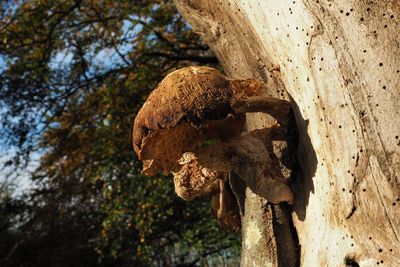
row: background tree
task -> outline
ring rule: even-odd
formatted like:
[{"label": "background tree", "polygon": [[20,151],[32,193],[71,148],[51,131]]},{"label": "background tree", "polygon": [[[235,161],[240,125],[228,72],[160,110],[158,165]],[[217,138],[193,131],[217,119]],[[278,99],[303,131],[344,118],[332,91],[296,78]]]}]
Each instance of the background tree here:
[{"label": "background tree", "polygon": [[[293,221],[298,237],[298,254],[301,266],[400,266],[400,245],[399,233],[400,225],[399,208],[400,194],[400,145],[399,141],[400,123],[400,58],[399,39],[400,6],[398,1],[233,1],[190,1],[176,0],[179,10],[215,52],[226,72],[233,78],[260,78],[270,85],[268,95],[291,99],[299,133],[299,147],[297,155],[301,169],[294,169],[295,204],[293,208],[292,221],[287,219],[260,199],[248,192],[246,202],[247,207],[243,227],[243,238],[242,265],[247,266],[269,263],[273,266],[290,266],[282,263],[287,257],[290,247],[285,245],[285,236],[271,234],[281,232],[282,225],[286,225]],[[256,114],[247,118],[249,130],[267,125],[263,117]],[[295,267],[298,263],[292,260],[290,265]]]},{"label": "background tree", "polygon": [[[211,220],[209,201],[183,202],[175,196],[172,179],[164,177],[144,178],[140,175],[141,168],[134,154],[131,143],[131,129],[134,116],[153,87],[170,71],[183,66],[197,64],[216,65],[218,61],[209,49],[191,30],[169,1],[58,0],[54,1],[30,0],[26,1],[3,1],[0,7],[0,93],[2,133],[2,147],[16,148],[17,154],[5,165],[24,166],[33,151],[41,156],[39,167],[31,174],[35,185],[29,194],[21,197],[21,208],[13,213],[6,209],[1,210],[6,214],[5,229],[12,236],[1,240],[1,266],[113,266],[117,265],[142,266],[196,266],[206,263],[218,263],[234,259],[238,252],[238,237],[220,230],[215,220]],[[7,207],[7,199],[2,201]]]}]

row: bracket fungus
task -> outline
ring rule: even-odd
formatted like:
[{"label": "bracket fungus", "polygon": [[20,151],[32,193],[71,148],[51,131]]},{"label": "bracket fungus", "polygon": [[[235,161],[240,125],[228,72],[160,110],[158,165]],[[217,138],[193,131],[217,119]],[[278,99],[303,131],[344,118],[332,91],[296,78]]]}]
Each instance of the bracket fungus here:
[{"label": "bracket fungus", "polygon": [[[261,95],[265,85],[260,81],[252,79],[242,80],[229,79],[217,70],[209,67],[187,67],[175,71],[166,76],[150,95],[135,118],[133,133],[133,146],[139,158],[143,163],[143,174],[150,176],[159,173],[173,173],[176,193],[187,201],[199,196],[212,195],[218,200],[217,218],[229,225],[236,225],[237,218],[232,213],[235,209],[226,200],[235,198],[228,187],[227,179],[229,172],[233,171],[242,179],[253,192],[275,204],[285,201],[289,203],[293,203],[293,195],[278,167],[269,156],[266,144],[276,138],[286,124],[291,105],[288,101]],[[246,112],[263,112],[272,116],[278,122],[275,126],[243,134]]]}]

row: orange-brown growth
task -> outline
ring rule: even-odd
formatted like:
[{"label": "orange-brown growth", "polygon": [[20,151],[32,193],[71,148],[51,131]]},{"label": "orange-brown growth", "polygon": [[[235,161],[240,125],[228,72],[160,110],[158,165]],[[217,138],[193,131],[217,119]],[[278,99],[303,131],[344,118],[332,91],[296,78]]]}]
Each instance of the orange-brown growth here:
[{"label": "orange-brown growth", "polygon": [[226,179],[230,171],[236,172],[253,191],[273,203],[279,203],[283,201],[293,203],[293,194],[283,179],[278,167],[272,163],[264,144],[270,142],[274,136],[268,129],[241,136],[244,125],[246,112],[264,112],[275,118],[280,125],[285,125],[290,108],[289,101],[263,96],[262,91],[265,86],[260,80],[231,80],[215,69],[207,67],[187,67],[173,72],[165,77],[151,94],[136,117],[133,130],[133,146],[139,158],[143,163],[143,174],[149,175],[173,173],[176,193],[186,201],[202,195],[217,195],[221,209],[217,212],[218,218],[236,230],[238,216],[226,213],[238,211],[236,202],[236,208],[230,208],[235,201],[227,205],[230,189]]}]

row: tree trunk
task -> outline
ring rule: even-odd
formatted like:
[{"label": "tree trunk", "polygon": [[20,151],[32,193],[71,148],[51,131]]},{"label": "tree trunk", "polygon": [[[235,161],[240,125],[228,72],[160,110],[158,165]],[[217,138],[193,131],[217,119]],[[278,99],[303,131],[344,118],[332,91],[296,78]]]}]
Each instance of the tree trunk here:
[{"label": "tree trunk", "polygon": [[[286,246],[279,245],[281,226],[288,228],[292,219],[298,237],[300,266],[400,266],[400,58],[400,3],[395,0],[370,1],[338,0],[307,1],[237,0],[174,0],[180,12],[215,52],[228,76],[235,78],[260,78],[272,89],[267,94],[280,98],[291,99],[299,133],[299,144],[297,156],[301,170],[295,170],[295,202],[290,220],[285,220],[285,207],[266,205],[264,201],[247,190],[243,227],[242,266],[290,266],[282,259],[287,255],[293,256],[296,237]],[[267,120],[265,115],[253,114],[248,116],[248,130],[265,127]],[[273,218],[279,213],[285,222],[281,224]],[[291,265],[297,265],[295,257],[290,259]]]}]

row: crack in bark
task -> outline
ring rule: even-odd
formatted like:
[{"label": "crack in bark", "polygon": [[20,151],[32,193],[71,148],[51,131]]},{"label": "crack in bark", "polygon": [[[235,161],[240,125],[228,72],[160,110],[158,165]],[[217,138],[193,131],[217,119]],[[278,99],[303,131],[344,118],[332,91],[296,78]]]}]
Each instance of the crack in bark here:
[{"label": "crack in bark", "polygon": [[[307,60],[308,58],[308,62],[311,66],[311,61],[312,56],[310,56],[311,54],[311,49],[313,41],[314,38],[315,40],[315,37],[321,36],[325,33],[323,25],[316,13],[311,6],[311,5],[308,0],[305,1],[303,1],[303,3],[308,9],[316,20],[317,20],[319,25],[317,25],[316,29],[310,37],[309,42],[309,44],[307,48],[308,53]],[[314,77],[315,74],[313,70],[313,68],[311,68],[311,71]],[[314,84],[316,88],[318,87]]]},{"label": "crack in bark", "polygon": [[[393,222],[389,215],[388,211],[386,210],[388,209],[384,202],[384,201],[382,198],[382,194],[379,189],[379,187],[377,184],[375,179],[372,179],[376,188],[377,192],[378,192],[378,196],[382,206],[383,206],[385,214],[390,224],[392,230],[397,241],[400,241],[399,237],[397,233]],[[372,167],[370,161],[368,165],[371,172],[372,174],[373,172]],[[378,166],[380,166],[379,163]]]},{"label": "crack in bark", "polygon": [[352,209],[348,215],[346,216],[346,220],[350,219],[353,215],[357,209],[356,205],[353,203]]}]

